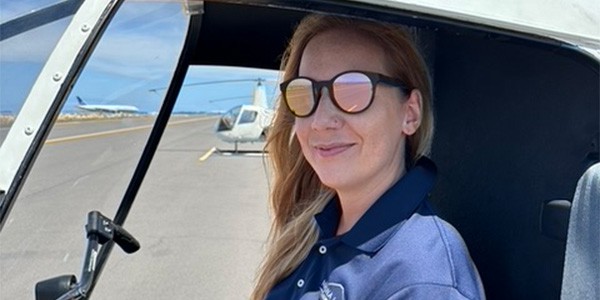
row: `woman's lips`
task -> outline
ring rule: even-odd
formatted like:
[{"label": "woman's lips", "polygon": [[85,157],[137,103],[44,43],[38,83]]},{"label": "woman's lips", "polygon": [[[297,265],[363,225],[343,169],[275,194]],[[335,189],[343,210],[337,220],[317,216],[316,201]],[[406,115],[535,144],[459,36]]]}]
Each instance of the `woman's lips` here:
[{"label": "woman's lips", "polygon": [[318,155],[325,158],[334,156],[339,154],[347,150],[353,146],[355,145],[351,143],[342,143],[338,144],[318,145],[314,146],[314,148]]}]

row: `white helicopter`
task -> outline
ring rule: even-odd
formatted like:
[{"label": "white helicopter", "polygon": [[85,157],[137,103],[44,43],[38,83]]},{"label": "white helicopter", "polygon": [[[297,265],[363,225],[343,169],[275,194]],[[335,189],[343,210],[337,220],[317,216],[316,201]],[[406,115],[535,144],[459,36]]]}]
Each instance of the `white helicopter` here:
[{"label": "white helicopter", "polygon": [[264,141],[268,132],[272,120],[274,115],[274,110],[268,107],[267,98],[264,84],[264,80],[259,78],[255,87],[252,104],[245,104],[236,106],[230,109],[221,116],[215,125],[215,133],[218,138],[229,143],[234,143],[234,152],[238,152],[238,143],[257,142]]},{"label": "white helicopter", "polygon": [[[217,150],[222,153],[238,153],[238,147],[239,143],[248,143],[261,142],[265,141],[268,130],[274,115],[274,109],[269,106],[267,99],[267,93],[265,87],[265,82],[273,82],[276,80],[269,80],[260,78],[243,79],[221,80],[191,83],[185,84],[183,86],[209,85],[236,82],[246,82],[251,81],[256,83],[252,97],[252,103],[237,105],[229,109],[222,114],[214,126],[214,134],[221,140],[225,142],[234,144],[234,151],[219,149]],[[230,97],[216,100],[211,100],[210,102],[222,101],[243,98],[247,97]],[[156,88],[148,91],[155,92],[163,88]]]}]

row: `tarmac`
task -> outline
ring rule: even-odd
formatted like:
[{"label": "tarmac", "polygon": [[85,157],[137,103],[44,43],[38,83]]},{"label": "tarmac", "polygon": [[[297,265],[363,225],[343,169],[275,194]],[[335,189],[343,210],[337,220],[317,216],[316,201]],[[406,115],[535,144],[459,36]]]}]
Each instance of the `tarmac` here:
[{"label": "tarmac", "polygon": [[[221,142],[212,133],[216,117],[178,117],[171,120],[124,226],[141,243],[141,249],[133,254],[127,254],[115,246],[93,293],[92,299],[248,299],[257,268],[261,261],[269,228],[267,160],[261,150],[265,144],[240,144],[241,154],[221,155],[234,148],[232,144]],[[65,274],[73,274],[80,278],[86,241],[84,228],[88,211],[97,210],[109,218],[113,217],[124,194],[151,129],[153,118],[147,117],[78,121],[57,123],[38,158],[0,235],[0,299],[34,299],[35,282]]]}]

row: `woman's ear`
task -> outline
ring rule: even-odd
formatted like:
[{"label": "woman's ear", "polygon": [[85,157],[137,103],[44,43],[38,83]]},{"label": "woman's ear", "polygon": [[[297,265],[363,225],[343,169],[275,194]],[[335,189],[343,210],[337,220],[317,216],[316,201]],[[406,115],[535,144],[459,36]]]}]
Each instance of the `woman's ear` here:
[{"label": "woman's ear", "polygon": [[402,129],[403,133],[408,136],[412,135],[416,132],[420,125],[422,117],[422,95],[420,91],[414,88],[404,104],[405,108],[405,114],[404,123]]}]

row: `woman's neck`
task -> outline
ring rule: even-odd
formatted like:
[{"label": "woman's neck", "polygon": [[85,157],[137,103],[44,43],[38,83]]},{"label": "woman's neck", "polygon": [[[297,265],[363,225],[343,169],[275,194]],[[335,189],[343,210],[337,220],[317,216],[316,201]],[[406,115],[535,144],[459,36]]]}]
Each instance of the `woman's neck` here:
[{"label": "woman's neck", "polygon": [[407,172],[402,166],[396,174],[392,174],[386,178],[381,178],[377,180],[371,180],[369,184],[367,183],[352,189],[336,190],[340,203],[342,212],[340,218],[336,235],[341,235],[349,231],[372,205],[394,184]]}]

